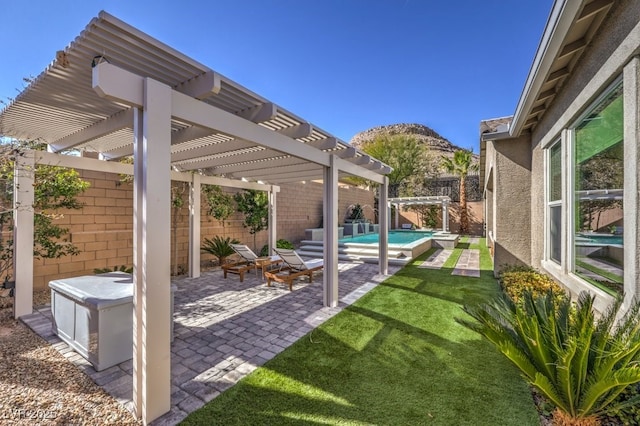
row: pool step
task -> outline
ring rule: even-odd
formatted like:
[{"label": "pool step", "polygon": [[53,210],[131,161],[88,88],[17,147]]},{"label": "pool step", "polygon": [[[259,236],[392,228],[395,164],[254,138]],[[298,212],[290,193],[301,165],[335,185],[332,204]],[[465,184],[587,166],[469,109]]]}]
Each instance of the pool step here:
[{"label": "pool step", "polygon": [[[347,245],[340,243],[338,245],[338,258],[341,260],[357,260],[369,263],[377,263],[379,254],[377,247],[373,248],[369,245],[355,245],[351,244]],[[300,255],[317,258],[323,258],[323,241],[302,240],[300,248],[297,251]],[[404,251],[398,250],[389,250],[388,256],[389,258],[389,264],[403,265],[409,262],[411,258],[405,255]]]}]

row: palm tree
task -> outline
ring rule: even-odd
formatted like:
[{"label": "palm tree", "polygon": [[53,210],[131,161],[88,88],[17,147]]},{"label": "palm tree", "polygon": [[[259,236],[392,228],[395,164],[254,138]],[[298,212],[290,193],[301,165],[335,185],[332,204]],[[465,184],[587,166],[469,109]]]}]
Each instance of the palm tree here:
[{"label": "palm tree", "polygon": [[467,234],[469,229],[466,194],[466,178],[469,172],[478,170],[478,164],[473,162],[473,156],[471,151],[467,150],[456,150],[454,154],[453,158],[442,156],[442,165],[446,171],[459,177],[460,179],[459,189],[460,199],[460,234]]}]

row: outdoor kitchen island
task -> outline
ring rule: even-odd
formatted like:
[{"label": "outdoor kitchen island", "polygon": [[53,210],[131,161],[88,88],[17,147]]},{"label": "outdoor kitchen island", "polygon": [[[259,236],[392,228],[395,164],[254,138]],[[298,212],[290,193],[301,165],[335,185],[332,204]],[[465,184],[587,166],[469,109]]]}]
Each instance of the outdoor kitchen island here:
[{"label": "outdoor kitchen island", "polygon": [[[122,272],[113,272],[104,274],[61,279],[48,282],[51,289],[51,308],[53,319],[53,332],[88,361],[99,371],[133,358],[133,275]],[[171,285],[171,319],[173,316],[173,294],[177,286]],[[173,340],[173,318],[170,331]]]}]

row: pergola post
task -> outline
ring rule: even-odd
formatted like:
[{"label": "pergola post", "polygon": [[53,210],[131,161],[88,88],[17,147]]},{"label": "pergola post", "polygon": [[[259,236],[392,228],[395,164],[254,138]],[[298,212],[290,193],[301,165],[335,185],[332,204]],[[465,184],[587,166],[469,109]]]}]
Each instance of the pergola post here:
[{"label": "pergola post", "polygon": [[136,238],[134,248],[134,296],[136,327],[140,332],[136,333],[133,351],[134,400],[137,415],[147,424],[170,410],[171,381],[170,346],[170,243],[170,168],[171,112],[172,99],[170,87],[146,77],[144,81],[142,133],[136,140],[134,175],[136,218]]},{"label": "pergola post", "polygon": [[[141,373],[143,362],[141,346],[142,345],[143,323],[142,311],[143,301],[142,297],[143,292],[139,290],[137,283],[142,283],[143,271],[142,242],[143,238],[142,195],[142,189],[143,163],[143,123],[144,117],[141,109],[133,108],[134,161],[133,207],[134,211],[133,222],[133,281],[137,284],[133,286],[133,393],[132,397],[136,415],[141,418],[142,406],[142,377]],[[135,179],[136,175],[140,178]]]},{"label": "pergola post", "polygon": [[269,228],[268,235],[268,239],[269,255],[273,255],[273,250],[276,246],[277,236],[277,210],[276,193],[275,189],[272,185],[268,193],[269,200],[268,219]]},{"label": "pergola post", "polygon": [[34,198],[34,186],[35,160],[33,151],[25,151],[22,155],[16,155],[14,166],[14,172],[13,227],[14,251],[13,265],[15,284],[14,307],[14,318],[33,313],[33,254],[34,232],[34,212],[33,208]]},{"label": "pergola post", "polygon": [[447,202],[443,202],[442,204],[443,214],[443,222],[442,224],[443,228],[443,232],[447,232],[449,229],[449,221],[448,208],[449,204]]},{"label": "pergola post", "polygon": [[200,264],[200,240],[201,208],[201,178],[199,174],[193,172],[190,184],[189,201],[189,277],[194,278],[199,278],[201,273]]},{"label": "pergola post", "polygon": [[395,228],[393,229],[398,229],[399,227],[399,209],[400,205],[399,204],[395,204],[396,213],[395,216]]},{"label": "pergola post", "polygon": [[324,306],[331,307],[336,307],[338,304],[338,198],[338,169],[335,164],[336,157],[333,154],[330,158],[330,166],[324,168],[324,178],[323,207],[324,225],[323,229],[324,239],[324,250],[323,295],[323,300]]},{"label": "pergola post", "polygon": [[[388,275],[388,226],[385,226],[388,222],[388,209],[384,208],[380,212],[380,224],[385,224],[379,227],[379,268],[380,274]],[[380,185],[380,194],[379,205],[384,206],[388,205],[388,177],[384,176],[382,185]]]}]

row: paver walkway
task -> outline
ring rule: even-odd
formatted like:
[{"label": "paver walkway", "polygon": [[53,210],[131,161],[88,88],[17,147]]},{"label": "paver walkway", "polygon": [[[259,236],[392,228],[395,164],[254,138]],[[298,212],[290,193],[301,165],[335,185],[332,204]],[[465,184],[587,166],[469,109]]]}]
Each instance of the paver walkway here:
[{"label": "paver walkway", "polygon": [[471,245],[475,245],[480,243],[480,237],[469,237],[468,243]]},{"label": "paver walkway", "polygon": [[480,277],[480,251],[477,249],[463,249],[461,254],[458,260],[455,268],[452,272],[452,275],[456,275],[472,277]]},{"label": "paver walkway", "polygon": [[451,249],[443,249],[439,248],[432,255],[418,266],[420,268],[437,269],[441,269],[443,265],[452,253],[454,251]]},{"label": "paver walkway", "polygon": [[[155,421],[153,425],[174,425],[215,397],[323,322],[356,300],[387,277],[378,274],[378,265],[341,262],[339,266],[339,307],[327,308],[322,306],[322,275],[318,274],[313,283],[296,281],[292,292],[281,285],[266,286],[258,276],[247,274],[242,284],[235,275],[224,280],[221,271],[205,272],[199,279],[181,278],[172,281],[179,287],[175,293],[174,322],[174,341],[171,346],[172,380],[171,411]],[[21,318],[25,323],[124,405],[132,410],[132,360],[127,361],[99,372],[52,333],[50,307],[43,307],[32,314]],[[395,273],[401,267],[389,265],[389,274]]]}]

